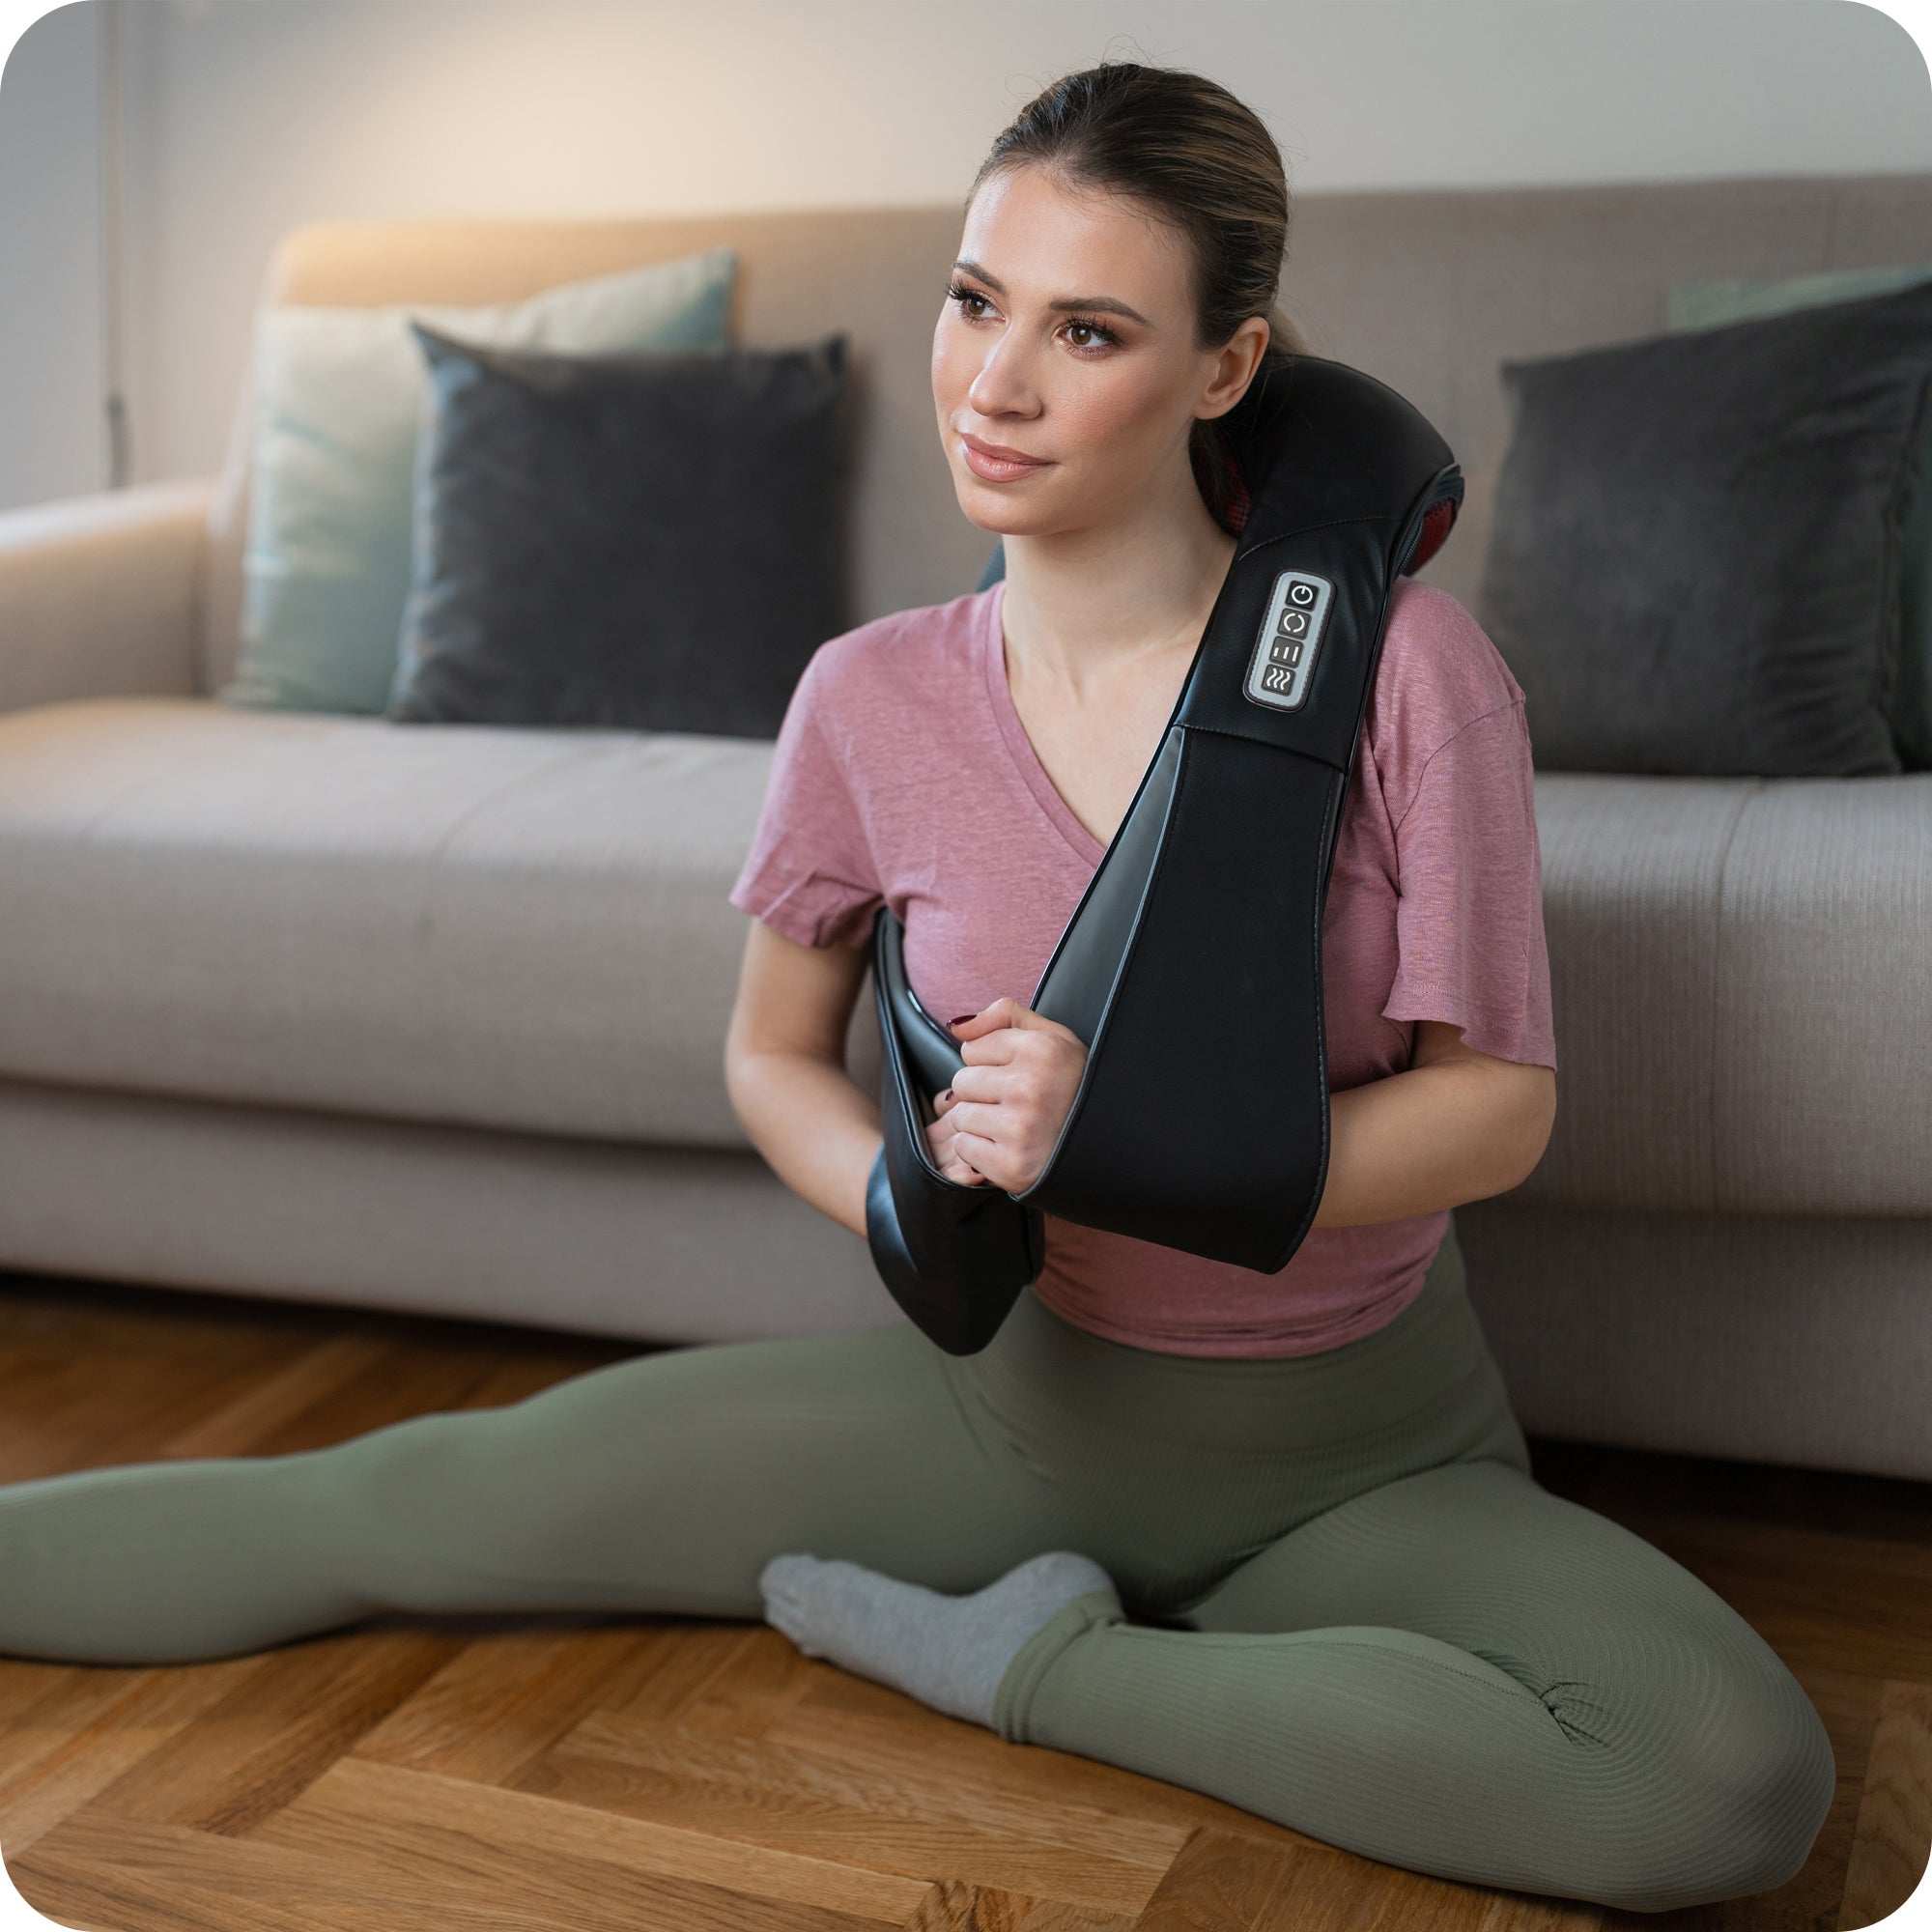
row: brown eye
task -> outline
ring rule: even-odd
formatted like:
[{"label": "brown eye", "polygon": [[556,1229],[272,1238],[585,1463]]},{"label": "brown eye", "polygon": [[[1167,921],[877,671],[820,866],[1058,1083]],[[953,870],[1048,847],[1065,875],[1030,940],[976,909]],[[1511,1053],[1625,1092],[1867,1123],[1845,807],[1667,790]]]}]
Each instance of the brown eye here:
[{"label": "brown eye", "polygon": [[1078,330],[1094,340],[1072,344],[1078,350],[1090,354],[1096,348],[1116,344],[1121,340],[1116,332],[1095,321],[1076,318],[1069,321],[1066,327],[1071,330]]}]

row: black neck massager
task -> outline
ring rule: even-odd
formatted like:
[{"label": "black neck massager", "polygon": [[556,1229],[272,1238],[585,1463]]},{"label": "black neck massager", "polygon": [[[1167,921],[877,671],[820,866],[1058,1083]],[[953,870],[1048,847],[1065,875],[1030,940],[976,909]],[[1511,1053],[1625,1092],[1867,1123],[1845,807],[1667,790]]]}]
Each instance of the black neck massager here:
[{"label": "black neck massager", "polygon": [[1328,1100],[1321,983],[1321,920],[1341,809],[1379,653],[1393,582],[1439,549],[1463,500],[1463,479],[1446,443],[1415,407],[1377,379],[1338,361],[1294,355],[1264,365],[1225,423],[1250,506],[1238,545],[1159,747],[1047,965],[1030,1006],[1071,1030],[1089,1048],[1082,1080],[1043,1174],[1022,1193],[945,1179],[933,1163],[924,1127],[963,1062],[955,1037],[921,1006],[905,977],[902,923],[888,905],[875,913],[872,966],[882,1042],[883,1144],[867,1183],[867,1233],[875,1265],[897,1303],[941,1349],[963,1356],[983,1350],[1044,1262],[1044,1214],[1267,1273],[1284,1269],[1306,1235],[1324,1187],[1328,1156]]}]

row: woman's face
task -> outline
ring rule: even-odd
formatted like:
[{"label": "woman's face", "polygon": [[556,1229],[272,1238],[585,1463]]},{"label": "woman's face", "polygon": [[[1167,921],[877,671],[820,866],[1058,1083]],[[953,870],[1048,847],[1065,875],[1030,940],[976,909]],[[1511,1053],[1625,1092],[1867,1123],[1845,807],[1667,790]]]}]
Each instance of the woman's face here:
[{"label": "woman's face", "polygon": [[931,367],[938,424],[963,512],[978,526],[1007,534],[1039,535],[1104,526],[1188,478],[1186,442],[1195,417],[1222,413],[1239,398],[1265,335],[1236,336],[1240,353],[1196,349],[1188,242],[1142,202],[1103,191],[1068,190],[1039,166],[1021,166],[997,173],[982,185],[969,211],[952,285],[935,328]]}]

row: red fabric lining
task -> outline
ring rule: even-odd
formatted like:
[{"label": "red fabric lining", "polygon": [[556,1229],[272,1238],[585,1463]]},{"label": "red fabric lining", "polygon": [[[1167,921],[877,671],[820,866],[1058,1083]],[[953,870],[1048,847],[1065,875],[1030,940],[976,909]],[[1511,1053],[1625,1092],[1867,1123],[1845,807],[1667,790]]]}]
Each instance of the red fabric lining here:
[{"label": "red fabric lining", "polygon": [[1404,570],[1403,575],[1413,575],[1438,551],[1453,526],[1458,506],[1454,499],[1444,498],[1432,505],[1426,514],[1416,547]]}]

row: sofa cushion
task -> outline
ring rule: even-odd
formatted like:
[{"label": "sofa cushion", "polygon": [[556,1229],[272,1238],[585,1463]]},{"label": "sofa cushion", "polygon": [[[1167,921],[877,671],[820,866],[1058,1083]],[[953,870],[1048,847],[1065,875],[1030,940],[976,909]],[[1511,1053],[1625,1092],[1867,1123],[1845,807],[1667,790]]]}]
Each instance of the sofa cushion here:
[{"label": "sofa cushion", "polygon": [[1686,776],[1884,776],[1902,769],[1887,710],[1897,673],[1900,524],[1932,383],[1932,284],[1682,334],[1665,334],[1570,355],[1502,361],[1515,417],[1476,612],[1523,689],[1538,769]]},{"label": "sofa cushion", "polygon": [[418,451],[412,579],[387,716],[404,722],[600,726],[776,739],[793,689],[816,646],[844,628],[839,427],[843,418],[845,338],[787,349],[715,348],[581,355],[469,344],[416,323],[412,329],[428,360],[433,410]]},{"label": "sofa cushion", "polygon": [[1923,970],[1924,934],[1932,927],[1932,773],[1867,779],[1689,779],[1538,772],[1535,796],[1554,1015],[1562,1065],[1556,1124],[1543,1160],[1520,1191],[1525,1204],[1612,1209],[1932,1215],[1932,1084],[1924,1042],[1932,1037],[1932,977]]},{"label": "sofa cushion", "polygon": [[[1928,410],[1919,429],[1901,523],[1899,567],[1900,638],[1896,679],[1886,709],[1906,769],[1932,769],[1932,410]],[[1673,282],[1667,294],[1668,327],[1680,331],[1726,326],[1732,323],[1911,287],[1932,279],[1932,262],[1817,272],[1771,279],[1689,278]]]},{"label": "sofa cushion", "polygon": [[79,699],[0,717],[0,887],[8,942],[0,948],[0,1074],[101,1087],[349,1111],[396,1118],[700,1146],[746,1147],[723,1084],[722,1052],[747,924],[724,897],[751,841],[773,747],[764,742],[689,735],[452,725],[425,731],[377,719],[237,709],[209,698]]},{"label": "sofa cushion", "polygon": [[474,306],[392,304],[372,308],[270,304],[257,315],[252,355],[255,474],[248,520],[238,672],[217,694],[234,705],[380,714],[388,699],[411,577],[412,467],[420,429],[428,411],[428,379],[408,324],[414,315],[476,341],[582,353],[717,345],[725,342],[737,256],[722,249],[544,290],[525,300]]}]

